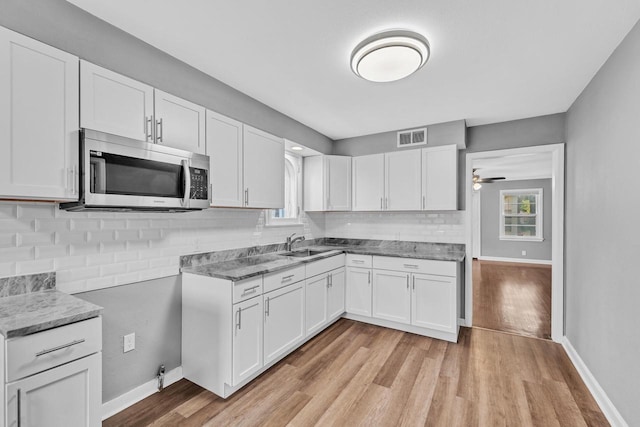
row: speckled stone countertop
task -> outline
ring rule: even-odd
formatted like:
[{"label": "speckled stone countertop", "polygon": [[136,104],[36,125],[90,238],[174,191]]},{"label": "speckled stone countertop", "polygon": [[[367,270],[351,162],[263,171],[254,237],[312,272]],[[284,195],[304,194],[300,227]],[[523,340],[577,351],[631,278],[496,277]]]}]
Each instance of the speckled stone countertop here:
[{"label": "speckled stone countertop", "polygon": [[343,253],[422,259],[462,262],[465,257],[464,244],[453,244],[355,239],[323,238],[305,242],[301,245],[296,245],[296,250],[309,248],[328,251],[311,257],[299,258],[281,255],[282,248],[278,245],[271,245],[267,247],[244,248],[235,250],[215,252],[185,256],[181,258],[182,272],[237,281],[264,274],[286,269]]},{"label": "speckled stone countertop", "polygon": [[76,297],[55,290],[55,274],[50,272],[45,274],[15,277],[0,280],[0,294],[11,295],[0,298],[0,333],[6,338],[12,338],[22,336],[95,317],[101,314],[102,307],[93,304]]}]

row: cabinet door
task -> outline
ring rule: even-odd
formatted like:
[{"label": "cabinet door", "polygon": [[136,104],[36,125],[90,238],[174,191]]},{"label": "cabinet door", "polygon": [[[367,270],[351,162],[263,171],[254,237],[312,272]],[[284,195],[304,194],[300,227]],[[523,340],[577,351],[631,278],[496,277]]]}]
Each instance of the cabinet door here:
[{"label": "cabinet door", "polygon": [[456,145],[442,146],[422,149],[422,175],[423,209],[430,210],[457,210],[457,171],[458,151]]},{"label": "cabinet door", "polygon": [[343,267],[329,272],[329,277],[328,300],[327,304],[328,310],[328,320],[331,320],[342,315],[345,311],[345,289],[346,275],[345,268]]},{"label": "cabinet door", "polygon": [[412,316],[411,323],[416,326],[424,327],[449,332],[456,332],[457,323],[456,302],[456,280],[452,277],[427,275],[425,274],[412,274],[412,281],[413,294],[412,299]]},{"label": "cabinet door", "polygon": [[385,154],[385,173],[386,195],[384,206],[386,210],[421,210],[421,150],[411,150],[402,152],[393,152]]},{"label": "cabinet door", "polygon": [[82,128],[87,128],[143,141],[153,142],[153,123],[154,93],[152,87],[85,61],[80,61],[80,120]]},{"label": "cabinet door", "polygon": [[32,39],[0,27],[0,153],[0,198],[72,201],[78,199],[78,153],[79,129],[78,58]]},{"label": "cabinet door", "polygon": [[246,125],[243,128],[244,139],[243,162],[245,197],[245,206],[253,208],[263,208],[278,209],[284,207],[284,143],[282,139]]},{"label": "cabinet door", "polygon": [[154,93],[155,99],[156,143],[201,154],[205,154],[205,108],[165,92],[155,89]]},{"label": "cabinet door", "polygon": [[373,317],[408,324],[410,323],[411,296],[409,287],[410,285],[410,274],[406,273],[382,270],[373,270]]},{"label": "cabinet door", "polygon": [[351,157],[343,156],[326,156],[325,161],[325,172],[326,182],[325,187],[327,192],[326,197],[327,204],[324,210],[331,211],[347,211],[351,209]]},{"label": "cabinet door", "polygon": [[304,309],[305,305],[304,292],[304,280],[264,295],[264,361],[265,365],[287,352],[303,340],[305,336],[304,321]]},{"label": "cabinet door", "polygon": [[347,313],[355,314],[370,317],[372,304],[372,288],[371,284],[372,278],[372,270],[370,269],[347,267],[346,292],[346,309]]},{"label": "cabinet door", "polygon": [[206,114],[206,153],[210,158],[210,179],[212,186],[212,205],[224,207],[239,207],[243,205],[243,192],[242,127],[242,123],[208,110]]},{"label": "cabinet door", "polygon": [[232,369],[233,373],[232,377],[233,385],[237,385],[257,371],[263,366],[263,300],[261,296],[233,305],[234,327],[232,357]]},{"label": "cabinet door", "polygon": [[377,211],[383,209],[384,195],[384,154],[371,155],[355,157],[352,158],[352,210],[357,211]]},{"label": "cabinet door", "polygon": [[101,352],[58,367],[40,373],[12,383],[7,384],[6,406],[8,426],[86,427],[91,426],[100,426],[101,422],[102,389],[101,358]]},{"label": "cabinet door", "polygon": [[326,274],[322,274],[306,280],[305,301],[305,314],[306,336],[311,335],[323,328],[327,321],[327,311],[328,278]]}]

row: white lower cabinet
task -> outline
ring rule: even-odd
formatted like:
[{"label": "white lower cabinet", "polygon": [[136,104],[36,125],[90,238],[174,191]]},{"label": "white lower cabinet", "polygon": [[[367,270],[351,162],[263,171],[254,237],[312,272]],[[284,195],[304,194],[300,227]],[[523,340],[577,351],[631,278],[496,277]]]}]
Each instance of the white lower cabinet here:
[{"label": "white lower cabinet", "polygon": [[305,312],[306,336],[310,337],[327,326],[332,321],[341,316],[345,311],[345,289],[346,281],[344,263],[344,254],[314,262],[307,265],[307,271],[305,303]]},{"label": "white lower cabinet", "polygon": [[346,275],[345,268],[343,267],[329,273],[329,284],[327,300],[328,320],[330,321],[342,315],[345,311],[345,291]]},{"label": "white lower cabinet", "polygon": [[4,401],[0,412],[2,421],[0,425],[11,427],[28,426],[75,427],[93,427],[101,425],[102,385],[102,327],[101,316],[86,320],[25,336],[7,339],[1,338],[2,346],[2,356],[6,357],[0,378],[4,378],[2,382]]},{"label": "white lower cabinet", "polygon": [[304,320],[305,292],[305,283],[302,281],[268,293],[264,295],[264,361],[265,365],[278,358],[301,343],[305,336]]},{"label": "white lower cabinet", "polygon": [[309,336],[322,329],[327,322],[327,311],[328,274],[322,274],[306,280],[306,335]]},{"label": "white lower cabinet", "polygon": [[412,276],[412,299],[411,322],[413,325],[452,333],[456,331],[457,327],[457,318],[456,305],[451,303],[456,299],[456,281],[455,277],[440,276],[414,273]]},{"label": "white lower cabinet", "polygon": [[234,305],[233,313],[234,317],[234,328],[232,354],[232,368],[233,372],[232,385],[237,385],[261,369],[263,365],[263,301],[262,297],[255,297]]},{"label": "white lower cabinet", "polygon": [[409,324],[411,320],[411,310],[410,274],[402,272],[379,270],[373,269],[373,306],[372,315],[377,318],[402,323]]},{"label": "white lower cabinet", "polygon": [[369,268],[347,267],[346,306],[346,312],[371,317],[372,295],[372,270]]}]

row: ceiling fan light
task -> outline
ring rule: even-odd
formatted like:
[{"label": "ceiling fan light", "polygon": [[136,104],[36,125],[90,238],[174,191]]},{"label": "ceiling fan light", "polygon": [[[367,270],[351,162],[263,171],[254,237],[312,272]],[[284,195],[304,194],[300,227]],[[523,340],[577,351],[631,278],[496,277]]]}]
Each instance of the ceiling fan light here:
[{"label": "ceiling fan light", "polygon": [[375,82],[391,82],[407,77],[421,68],[428,60],[430,53],[430,47],[426,38],[414,32],[403,30],[393,30],[376,34],[364,40],[353,50],[351,58],[351,68],[356,75],[364,79]]}]

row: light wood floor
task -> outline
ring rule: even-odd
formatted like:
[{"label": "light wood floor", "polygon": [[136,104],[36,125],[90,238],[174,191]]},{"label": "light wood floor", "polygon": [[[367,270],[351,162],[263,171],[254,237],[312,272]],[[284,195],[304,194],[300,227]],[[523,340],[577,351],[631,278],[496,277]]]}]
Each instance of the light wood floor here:
[{"label": "light wood floor", "polygon": [[353,426],[519,426],[604,426],[608,424],[560,345],[553,342],[480,329],[462,328],[459,343],[455,344],[348,320],[342,319],[225,401],[186,380],[182,380],[105,421],[102,426],[316,426],[346,425]]},{"label": "light wood floor", "polygon": [[479,327],[546,339],[551,339],[551,266],[473,260],[473,325]]}]

